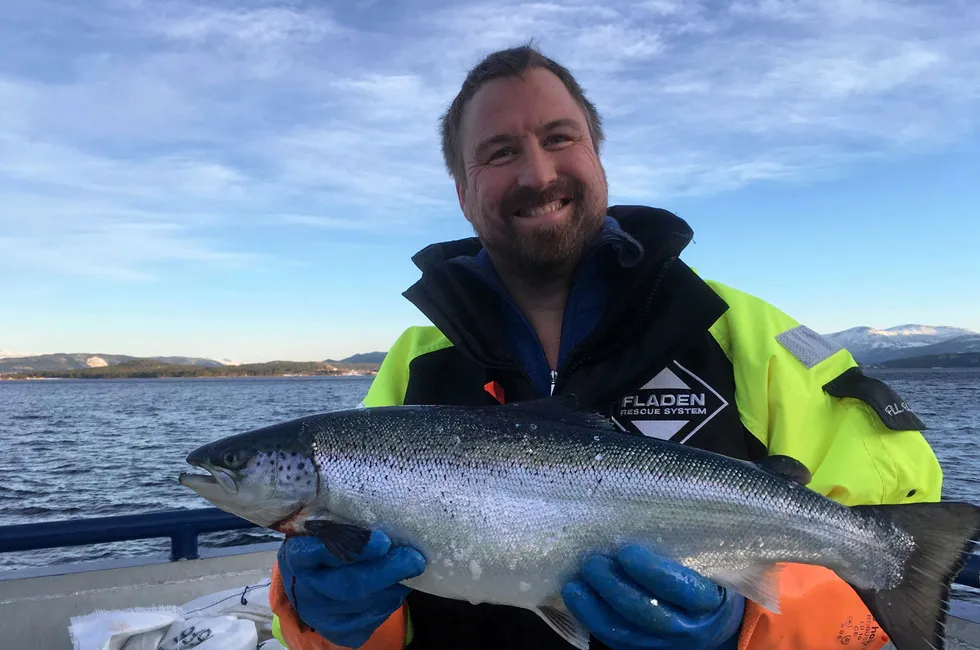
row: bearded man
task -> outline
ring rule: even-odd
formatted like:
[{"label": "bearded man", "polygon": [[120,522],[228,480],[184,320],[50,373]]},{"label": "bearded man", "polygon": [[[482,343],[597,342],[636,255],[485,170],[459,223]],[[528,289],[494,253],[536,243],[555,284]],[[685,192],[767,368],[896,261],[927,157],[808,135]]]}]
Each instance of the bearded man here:
[{"label": "bearded man", "polygon": [[[699,276],[679,258],[693,234],[687,223],[667,210],[641,206],[607,206],[607,180],[599,157],[604,131],[597,110],[568,70],[529,46],[492,53],[470,71],[442,121],[442,150],[464,214],[477,237],[432,244],[413,257],[422,277],[404,293],[433,324],[409,328],[393,344],[364,401],[364,406],[415,404],[482,405],[573,393],[583,405],[608,415],[628,434],[654,437],[752,461],[776,454],[794,456],[812,471],[809,487],[846,505],[939,501],[943,474],[920,430],[924,426],[913,413],[886,408],[902,401],[888,386],[863,374],[847,352],[760,299]],[[562,605],[589,632],[590,648],[839,649],[845,636],[852,647],[877,649],[889,641],[853,589],[828,570],[808,565],[789,565],[777,574],[780,612],[775,614],[644,547],[629,545],[612,556],[585,557],[579,574],[561,587]],[[377,529],[360,558],[349,565],[336,560],[314,537],[291,538],[282,545],[270,590],[277,638],[291,650],[344,647],[382,649],[572,648],[570,640],[532,611],[487,603],[473,604],[410,590],[399,582],[423,573],[427,560],[413,548],[395,545]],[[690,404],[697,408],[665,409],[657,404]]]}]

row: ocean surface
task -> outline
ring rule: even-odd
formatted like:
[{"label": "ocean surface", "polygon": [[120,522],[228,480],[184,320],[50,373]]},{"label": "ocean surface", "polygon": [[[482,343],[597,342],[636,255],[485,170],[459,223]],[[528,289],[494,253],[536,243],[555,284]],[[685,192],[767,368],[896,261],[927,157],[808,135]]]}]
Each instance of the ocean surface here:
[{"label": "ocean surface", "polygon": [[[183,458],[193,448],[219,437],[309,414],[355,406],[368,391],[370,377],[293,377],[288,378],[0,381],[0,525],[31,523],[71,518],[142,513],[166,509],[207,507],[211,505],[177,482],[177,475],[188,467]],[[908,402],[930,428],[924,432],[945,470],[944,498],[980,503],[980,369],[956,370],[868,371],[887,382]],[[169,540],[163,539],[0,554],[0,571],[96,559],[169,554]],[[202,535],[201,547],[216,547],[281,539],[276,532],[259,529]],[[959,589],[955,597],[980,603],[980,591]]]}]

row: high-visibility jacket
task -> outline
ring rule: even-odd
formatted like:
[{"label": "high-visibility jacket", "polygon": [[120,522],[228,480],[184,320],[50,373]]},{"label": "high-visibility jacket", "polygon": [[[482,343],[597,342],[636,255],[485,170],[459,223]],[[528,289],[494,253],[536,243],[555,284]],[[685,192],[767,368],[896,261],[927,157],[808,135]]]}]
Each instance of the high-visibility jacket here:
[{"label": "high-visibility jacket", "polygon": [[[645,250],[641,263],[623,269],[610,258],[609,277],[615,288],[597,332],[574,351],[555,379],[555,394],[570,394],[613,419],[625,432],[656,437],[753,461],[775,453],[795,457],[811,470],[809,488],[846,505],[939,501],[943,474],[935,456],[920,431],[925,426],[891,387],[863,373],[849,353],[761,299],[714,281],[704,281],[677,257],[693,234],[683,221],[666,211],[636,207],[613,207],[609,213]],[[495,319],[493,295],[454,260],[477,254],[479,242],[469,239],[430,246],[414,257],[423,277],[404,294],[424,312],[434,325],[409,328],[394,342],[364,400],[364,407],[407,404],[488,404],[533,398],[531,381],[508,353]],[[881,648],[888,640],[854,590],[831,571],[816,566],[788,564],[779,571],[780,612],[776,614],[747,601],[739,639],[740,650]],[[372,650],[399,648],[568,648],[537,615],[518,608],[450,600],[415,591],[363,647]],[[277,637],[291,650],[317,650],[336,647],[301,623],[282,589],[278,568],[272,567],[271,601]],[[606,647],[592,638],[592,648]]]}]

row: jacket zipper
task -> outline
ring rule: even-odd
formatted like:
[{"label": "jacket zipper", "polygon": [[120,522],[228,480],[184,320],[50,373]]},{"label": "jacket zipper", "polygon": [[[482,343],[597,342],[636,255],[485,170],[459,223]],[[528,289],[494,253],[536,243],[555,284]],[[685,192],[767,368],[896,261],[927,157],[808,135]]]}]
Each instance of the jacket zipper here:
[{"label": "jacket zipper", "polygon": [[[646,316],[650,309],[655,296],[665,273],[674,258],[672,257],[662,263],[659,271],[656,277],[656,281],[647,295],[640,312],[634,317],[633,322],[636,323]],[[592,355],[586,354],[586,355],[575,358],[568,364],[563,375],[563,379],[574,373],[579,367],[592,360]],[[552,371],[551,378],[551,390],[553,395],[557,383],[558,375],[557,371]]]}]

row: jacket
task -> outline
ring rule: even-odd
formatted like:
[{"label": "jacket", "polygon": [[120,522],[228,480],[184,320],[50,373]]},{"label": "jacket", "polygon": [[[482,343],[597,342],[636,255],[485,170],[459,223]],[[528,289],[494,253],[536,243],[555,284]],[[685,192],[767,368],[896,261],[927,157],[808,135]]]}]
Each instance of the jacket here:
[{"label": "jacket", "polygon": [[[624,431],[693,446],[751,461],[776,453],[795,457],[811,470],[813,478],[808,487],[846,505],[939,501],[943,476],[936,457],[919,431],[926,427],[889,386],[863,373],[849,353],[764,301],[715,281],[701,279],[679,256],[694,234],[683,220],[667,211],[639,206],[615,206],[607,214],[641,247],[638,256],[622,245],[607,246],[602,261],[609,296],[596,326],[566,357],[552,381],[553,394],[575,394],[579,400],[613,419]],[[500,324],[499,296],[467,268],[482,248],[475,238],[430,245],[413,258],[423,275],[404,293],[433,324],[406,330],[392,346],[364,400],[363,406],[410,404],[493,404],[537,397],[534,382],[509,348]],[[888,641],[852,588],[827,569],[805,565],[787,565],[778,573],[781,607],[777,615],[748,601],[739,638],[740,649],[857,647],[878,649]],[[568,648],[534,613],[496,605],[452,601],[415,591],[370,640],[365,648],[500,648]],[[273,567],[272,604],[280,640],[292,650],[308,650],[334,647],[300,623],[282,589],[277,567]],[[592,648],[605,647],[593,638]]]}]

